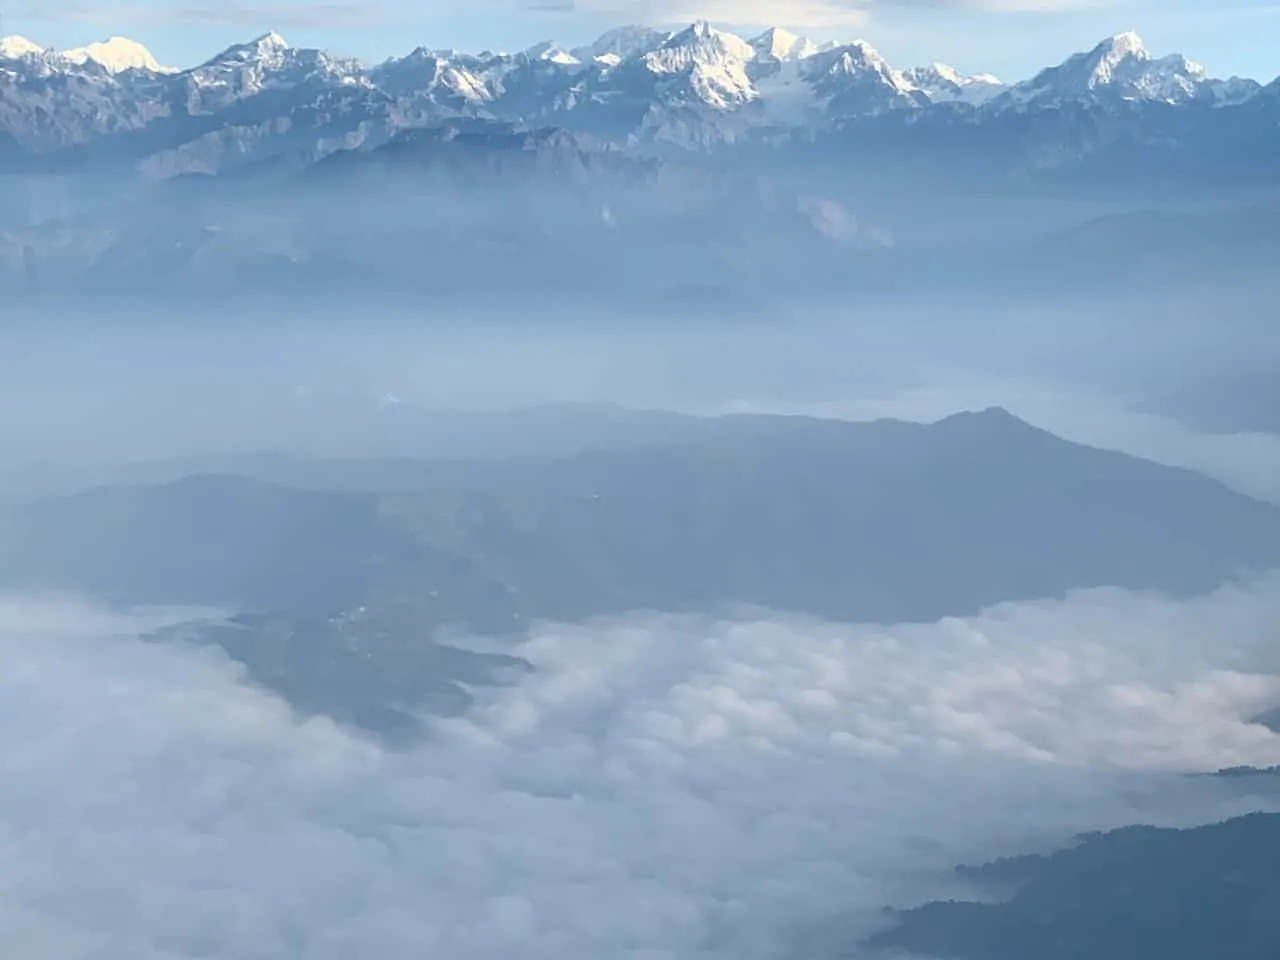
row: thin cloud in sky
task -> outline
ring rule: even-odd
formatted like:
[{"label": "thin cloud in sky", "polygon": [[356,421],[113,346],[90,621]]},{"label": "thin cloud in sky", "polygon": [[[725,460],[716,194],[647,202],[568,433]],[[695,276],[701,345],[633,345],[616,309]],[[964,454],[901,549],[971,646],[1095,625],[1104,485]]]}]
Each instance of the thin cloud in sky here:
[{"label": "thin cloud in sky", "polygon": [[[319,28],[338,26],[372,26],[477,16],[481,18],[503,12],[560,17],[584,17],[596,22],[672,24],[702,19],[741,25],[785,25],[800,28],[826,29],[865,26],[872,18],[889,14],[943,12],[1047,14],[1100,9],[1128,9],[1160,12],[1203,12],[1203,6],[1194,0],[1157,4],[1150,0],[466,0],[445,0],[417,5],[398,0],[383,2],[296,2],[290,0],[220,3],[96,3],[85,0],[29,1],[4,10],[10,18],[23,21],[115,24],[146,23],[229,26],[271,23],[280,27]],[[1276,10],[1271,0],[1239,0],[1222,9],[1223,14]]]},{"label": "thin cloud in sky", "polygon": [[746,24],[762,24],[783,23],[796,26],[824,27],[861,26],[867,22],[866,10],[860,5],[824,2],[818,0],[686,0],[578,0],[559,8],[558,12],[594,15],[621,23],[677,23],[699,19]]},{"label": "thin cloud in sky", "polygon": [[49,2],[19,8],[10,12],[17,19],[30,21],[115,24],[148,23],[204,26],[227,26],[271,24],[275,26],[304,28],[385,23],[392,19],[394,12],[384,5],[372,3],[228,3],[191,5],[159,4],[152,6],[87,3]]},{"label": "thin cloud in sky", "polygon": [[559,2],[528,0],[526,9],[597,15],[622,22],[667,23],[698,19],[743,24],[777,24],[822,28],[864,25],[879,12],[943,10],[985,12],[1057,12],[1123,5],[1115,0],[566,0]]}]

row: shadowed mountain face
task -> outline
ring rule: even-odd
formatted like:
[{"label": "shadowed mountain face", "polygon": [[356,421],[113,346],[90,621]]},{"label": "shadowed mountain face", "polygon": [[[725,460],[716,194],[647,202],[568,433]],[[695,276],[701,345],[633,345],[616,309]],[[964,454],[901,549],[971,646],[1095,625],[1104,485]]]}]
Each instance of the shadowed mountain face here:
[{"label": "shadowed mountain face", "polygon": [[1280,560],[1280,509],[1243,498],[1199,476],[1062,441],[995,409],[922,426],[890,421],[850,424],[794,418],[727,418],[693,441],[576,454],[564,459],[418,466],[416,492],[308,492],[232,477],[197,477],[165,485],[103,489],[9,513],[5,577],[12,585],[85,589],[127,603],[209,603],[309,615],[338,613],[371,598],[437,596],[439,618],[487,629],[540,617],[575,618],[635,608],[681,609],[753,603],[848,620],[903,621],[972,613],[989,604],[1105,585],[1186,593],[1208,589],[1239,571],[1262,569]]},{"label": "shadowed mountain face", "polygon": [[[797,158],[770,172],[688,156],[658,159],[599,147],[587,138],[558,131],[531,132],[509,124],[452,121],[439,127],[405,132],[376,147],[321,158],[278,157],[223,176],[187,176],[156,185],[104,186],[111,201],[66,201],[67,215],[11,225],[0,233],[0,277],[21,301],[73,304],[91,296],[110,303],[233,302],[256,296],[317,305],[329,296],[362,303],[462,297],[469,303],[513,300],[526,309],[530,295],[573,295],[611,306],[653,298],[705,314],[730,302],[757,310],[800,299],[841,296],[902,298],[919,289],[976,300],[1038,298],[1048,291],[1103,293],[1177,277],[1179,288],[1193,289],[1231,277],[1245,290],[1271,291],[1269,266],[1280,246],[1280,218],[1269,190],[1218,200],[1211,189],[1186,193],[1211,207],[1206,212],[1168,209],[1170,200],[1126,196],[1108,202],[1120,212],[1090,217],[1087,195],[1065,191],[1075,207],[1051,209],[1049,199],[1033,196],[1020,227],[1006,226],[961,189],[960,210],[932,200],[930,179],[877,190],[874,177],[849,176],[845,151]],[[41,192],[20,177],[0,189],[21,200]],[[1011,204],[1010,191],[1001,187],[991,199]]]},{"label": "shadowed mountain face", "polygon": [[[701,423],[698,437],[541,459],[461,463],[400,463],[382,474],[396,492],[303,490],[230,475],[194,477],[167,484],[108,488],[10,509],[4,514],[0,588],[78,590],[122,604],[215,604],[270,617],[268,667],[242,633],[234,634],[234,655],[257,667],[265,681],[297,692],[311,642],[350,651],[353,635],[388,679],[404,673],[406,633],[424,641],[446,626],[503,635],[542,619],[574,620],[632,610],[703,611],[750,604],[847,621],[932,621],[1006,601],[1050,597],[1080,588],[1110,586],[1188,594],[1208,590],[1238,574],[1280,565],[1280,509],[1250,500],[1200,476],[1061,441],[999,410],[958,415],[928,426],[889,421],[855,424],[782,417],[735,417]],[[336,684],[303,695],[307,704],[341,713],[344,690]]]},{"label": "shadowed mountain face", "polygon": [[308,157],[276,157],[222,176],[191,175],[136,189],[110,205],[0,233],[0,273],[17,293],[68,301],[84,295],[188,301],[194,294],[220,302],[251,295],[286,295],[309,303],[322,296],[393,302],[406,293],[434,300],[453,295],[484,301],[494,285],[520,298],[569,292],[619,304],[634,296],[706,287],[715,294],[753,265],[769,270],[774,284],[810,276],[820,263],[838,269],[857,253],[884,249],[888,239],[835,202],[820,208],[808,192],[689,159],[662,161],[601,147],[586,137],[553,130],[530,131],[505,122],[454,121],[432,128],[405,131],[377,147],[334,153],[312,163]]},{"label": "shadowed mountain face", "polygon": [[1000,886],[1016,883],[1019,891],[1005,904],[936,903],[903,913],[900,926],[875,938],[874,945],[956,960],[1131,960],[1138,957],[1185,960],[1224,955],[1239,960],[1270,960],[1280,942],[1280,914],[1273,908],[1280,891],[1280,816],[1261,814],[1185,831],[1138,827],[1086,838],[1079,846],[1045,857],[1028,857],[961,871],[975,881]]}]

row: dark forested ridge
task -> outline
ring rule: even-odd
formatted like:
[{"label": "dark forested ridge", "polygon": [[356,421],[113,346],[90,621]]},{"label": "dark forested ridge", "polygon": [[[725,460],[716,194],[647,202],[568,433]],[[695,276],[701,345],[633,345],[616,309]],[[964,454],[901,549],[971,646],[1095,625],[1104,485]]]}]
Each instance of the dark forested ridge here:
[{"label": "dark forested ridge", "polygon": [[874,945],[949,960],[1224,960],[1275,960],[1280,936],[1280,815],[1260,813],[1186,831],[1136,827],[1085,837],[1077,846],[1051,855],[1018,858],[964,871],[978,881],[1021,884],[1012,899],[1000,904],[938,902],[902,913],[898,926],[873,938]]}]

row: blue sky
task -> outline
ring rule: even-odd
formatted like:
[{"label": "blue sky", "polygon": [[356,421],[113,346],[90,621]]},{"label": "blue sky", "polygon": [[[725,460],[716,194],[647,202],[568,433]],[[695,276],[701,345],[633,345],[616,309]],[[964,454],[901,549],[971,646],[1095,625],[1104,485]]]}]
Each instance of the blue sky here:
[{"label": "blue sky", "polygon": [[293,44],[326,47],[375,61],[417,46],[519,49],[548,38],[572,45],[590,40],[608,27],[629,23],[676,24],[701,16],[743,32],[776,22],[819,39],[867,39],[899,67],[941,59],[969,72],[987,71],[1014,81],[1120,30],[1138,30],[1154,54],[1180,52],[1205,64],[1214,75],[1244,75],[1267,81],[1280,74],[1280,0],[687,0],[370,0],[363,2],[277,0],[0,0],[5,32],[64,49],[118,33],[146,43],[161,61],[179,67],[193,64],[226,46],[274,28]]}]

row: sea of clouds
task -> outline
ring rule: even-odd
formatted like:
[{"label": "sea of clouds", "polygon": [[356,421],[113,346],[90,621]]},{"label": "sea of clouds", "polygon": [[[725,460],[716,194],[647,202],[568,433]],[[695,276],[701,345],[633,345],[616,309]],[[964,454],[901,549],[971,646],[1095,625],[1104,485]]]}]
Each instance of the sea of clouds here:
[{"label": "sea of clouds", "polygon": [[476,707],[460,719],[433,720],[415,748],[391,751],[322,718],[301,718],[217,651],[138,639],[183,612],[112,613],[72,602],[10,597],[0,605],[0,954],[28,960],[434,957],[474,960],[767,960],[858,956],[857,940],[883,921],[882,907],[967,892],[950,870],[954,863],[1052,847],[1079,831],[1139,822],[1191,825],[1267,806],[1238,783],[1183,775],[1236,764],[1280,764],[1280,737],[1250,719],[1280,704],[1280,576],[1184,602],[1109,590],[1087,591],[1060,601],[1001,606],[975,618],[921,626],[845,626],[747,610],[734,620],[648,615],[538,628],[516,650],[537,668],[514,687],[476,690]]}]

